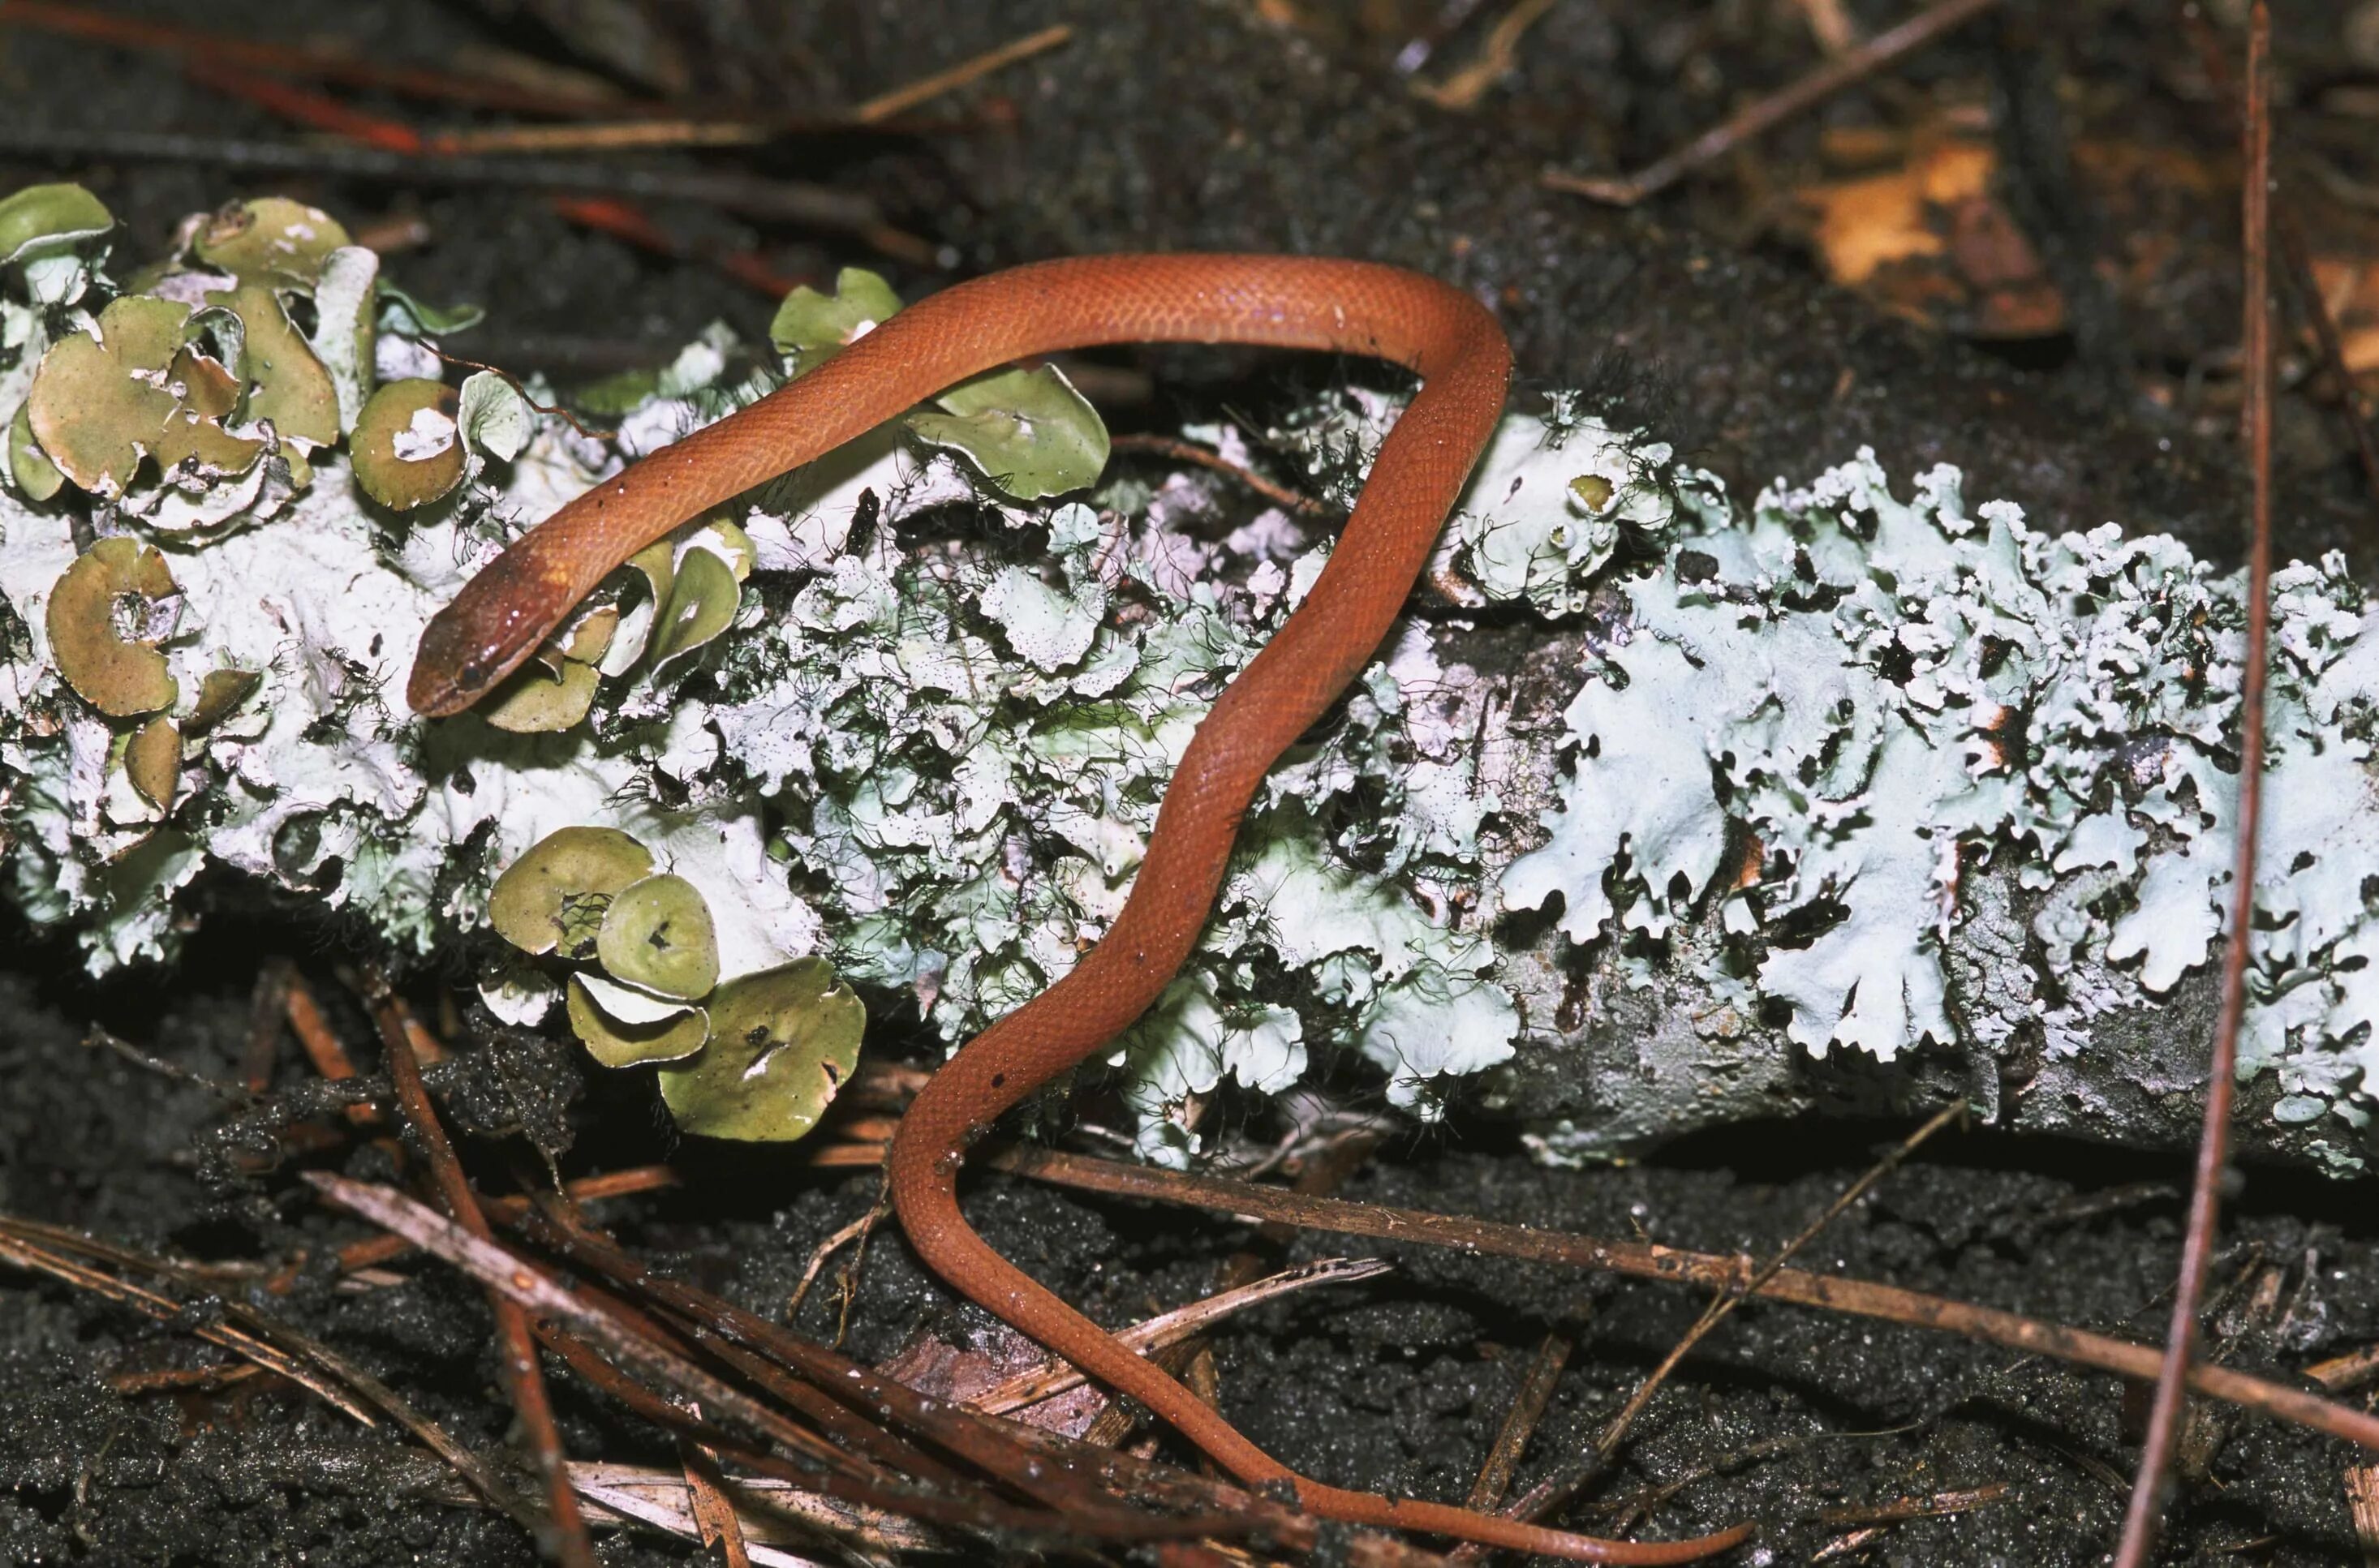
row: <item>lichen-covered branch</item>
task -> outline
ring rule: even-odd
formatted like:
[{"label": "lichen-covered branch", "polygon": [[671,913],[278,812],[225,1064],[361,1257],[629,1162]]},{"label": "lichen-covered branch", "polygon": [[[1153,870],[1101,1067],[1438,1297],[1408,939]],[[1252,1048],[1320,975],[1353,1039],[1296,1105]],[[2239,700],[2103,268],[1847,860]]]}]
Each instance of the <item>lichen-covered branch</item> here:
[{"label": "lichen-covered branch", "polygon": [[[1329,532],[1275,508],[1250,513],[1208,473],[1091,481],[1106,440],[1071,389],[1045,376],[990,378],[661,542],[608,585],[486,714],[423,727],[391,694],[426,618],[509,537],[623,464],[812,365],[898,303],[856,273],[832,299],[797,293],[758,361],[716,330],[658,374],[579,398],[619,419],[608,439],[537,410],[553,396],[482,372],[446,389],[429,346],[465,322],[402,296],[323,213],[259,201],[195,223],[138,290],[112,282],[87,197],[0,202],[0,814],[12,897],[35,920],[75,929],[95,971],[171,957],[211,864],[353,913],[398,947],[470,946],[489,1006],[513,1022],[564,1019],[607,1066],[659,1064],[676,1114],[726,1136],[796,1136],[849,1067],[838,974],[956,1042],[1064,974],[1120,907],[1176,757],[1214,695],[1289,614],[1327,553]],[[1950,469],[1917,476],[1902,501],[1864,456],[1739,513],[1713,479],[1559,400],[1508,419],[1441,546],[1434,598],[1258,800],[1214,921],[1177,984],[1113,1053],[1149,1154],[1184,1159],[1218,1081],[1282,1090],[1322,1050],[1359,1055],[1395,1104],[1423,1110],[1477,1074],[1530,1119],[1548,1155],[1583,1158],[1696,1126],[1822,1104],[1881,1106],[1962,1092],[2016,1123],[2155,1141],[2181,1128],[2227,870],[2240,613],[2235,591],[2168,539],[2033,536],[2010,506],[1967,507]],[[2335,561],[2281,575],[2266,861],[2249,1048],[2251,1141],[2350,1166],[2368,1109],[2379,808],[2366,755],[2379,663],[2357,587]],[[1270,432],[1271,455],[1325,499],[1349,501],[1396,402],[1350,392]],[[799,1116],[688,1087],[711,1060],[758,1084],[804,1039]],[[1258,461],[1237,431],[1205,429],[1234,464]]]},{"label": "lichen-covered branch", "polygon": [[[1548,1150],[1589,1151],[1688,1126],[1839,1100],[1879,1108],[1958,1092],[2014,1124],[2135,1142],[2186,1140],[2206,1043],[2205,992],[2229,882],[2243,613],[2237,576],[2218,578],[2168,537],[2035,534],[2003,502],[1966,510],[1952,470],[1925,474],[1902,501],[1865,454],[1800,488],[1772,488],[1743,521],[1673,537],[1661,567],[1614,582],[1560,725],[1568,760],[1542,821],[1549,837],[1499,879],[1506,909],[1559,908],[1549,933],[1508,961],[1503,977],[1534,999],[1529,1022],[1575,1054],[1574,1119],[1546,1135]],[[2338,558],[2277,574],[2264,857],[2240,1067],[2259,1145],[2355,1169],[2379,1074],[2370,959],[2379,940],[2379,799],[2368,743],[2379,706],[2379,631]],[[1624,1103],[1589,1080],[1628,1080]]]}]

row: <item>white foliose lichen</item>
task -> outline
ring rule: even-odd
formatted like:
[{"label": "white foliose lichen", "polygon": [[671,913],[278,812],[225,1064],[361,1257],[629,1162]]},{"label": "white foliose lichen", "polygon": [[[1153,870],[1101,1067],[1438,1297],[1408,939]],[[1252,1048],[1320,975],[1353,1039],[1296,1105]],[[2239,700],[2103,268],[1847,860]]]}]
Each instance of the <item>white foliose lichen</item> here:
[{"label": "white foliose lichen", "polygon": [[[844,481],[885,502],[870,537],[857,544],[813,513],[746,521],[763,553],[800,554],[813,575],[790,596],[774,635],[739,640],[725,652],[710,720],[726,739],[725,763],[780,804],[783,844],[800,887],[824,914],[835,959],[854,980],[908,991],[944,1036],[957,1040],[1037,994],[1069,969],[1121,908],[1172,769],[1214,695],[1285,620],[1322,557],[1277,515],[1248,532],[1251,551],[1203,542],[1187,529],[1197,486],[1116,486],[1092,505],[1008,514],[1042,532],[965,551],[900,551],[886,521],[907,513],[898,476],[876,467]],[[1152,1154],[1186,1153],[1185,1117],[1226,1073],[1264,1091],[1284,1087],[1305,1069],[1309,1042],[1356,1050],[1385,1070],[1393,1101],[1419,1106],[1438,1077],[1474,1071],[1508,1055],[1516,1023],[1508,997],[1481,977],[1493,948],[1456,924],[1455,890],[1474,883],[1482,797],[1444,705],[1425,700],[1443,679],[1428,628],[1413,623],[1349,700],[1327,739],[1276,769],[1247,823],[1214,918],[1174,990],[1115,1050]]]},{"label": "white foliose lichen", "polygon": [[[1560,929],[1573,941],[1657,942],[1709,897],[1733,941],[1705,960],[1708,983],[1788,1008],[1790,1039],[1821,1055],[1839,1044],[1886,1062],[1923,1042],[1989,1049],[2029,1029],[2052,1055],[2083,1049],[2093,1018],[2155,1003],[2209,960],[2230,903],[2244,619],[2241,576],[2218,577],[2169,537],[2036,534],[2003,501],[1965,512],[1955,470],[1936,467],[1899,501],[1870,452],[1801,488],[1771,488],[1745,525],[1681,532],[1666,568],[1624,579],[1624,604],[1565,716],[1573,759],[1542,847],[1507,867],[1498,891],[1505,909],[1540,909],[1561,896]],[[2379,628],[2340,557],[2276,573],[2263,814],[2241,1075],[2276,1074],[2283,1122],[2334,1116],[2359,1129],[2379,1095],[2379,998],[2367,961],[2379,947],[2379,787],[2369,748],[2379,708]],[[1943,954],[1955,942],[1986,948],[1965,886],[1987,865],[2039,897],[2030,952],[1993,970],[1999,982],[1950,1018]]]},{"label": "white foliose lichen", "polygon": [[[283,297],[380,328],[343,339],[313,406],[337,434],[257,486],[247,472],[142,474],[121,501],[0,474],[0,820],[12,898],[35,921],[74,930],[94,971],[172,956],[200,900],[187,891],[202,872],[227,867],[347,913],[387,940],[422,951],[482,927],[494,877],[562,826],[619,828],[697,889],[717,924],[720,984],[816,953],[958,1042],[1064,975],[1121,908],[1175,762],[1214,696],[1286,618],[1327,558],[1326,536],[1273,511],[1219,542],[1201,533],[1223,480],[1113,481],[1086,505],[1008,502],[955,457],[887,428],[766,489],[752,507],[698,521],[615,584],[554,645],[512,718],[417,721],[398,693],[426,620],[511,537],[623,464],[767,390],[773,372],[730,383],[743,351],[717,330],[642,386],[606,388],[621,433],[605,440],[529,407],[552,394],[475,376],[456,394],[436,385],[438,313],[375,283],[371,254],[344,246],[323,255],[313,285],[273,272]],[[1518,1024],[1478,923],[1479,829],[1497,802],[1476,775],[1484,685],[1440,657],[1437,630],[1409,621],[1325,729],[1276,770],[1249,818],[1215,917],[1173,992],[1113,1053],[1153,1155],[1184,1157],[1203,1100],[1225,1075],[1266,1091],[1293,1082],[1317,1047],[1368,1058],[1397,1104],[1429,1109],[1440,1082],[1507,1058]],[[1486,597],[1564,595],[1621,539],[1666,521],[1650,481],[1665,457],[1565,412],[1509,421],[1449,553]],[[119,536],[158,552],[171,586],[114,635],[164,660],[168,694],[128,717],[100,708],[61,671],[44,629],[51,597],[92,539]],[[0,282],[0,427],[22,405],[55,325],[95,333],[91,315],[38,308]],[[559,971],[489,942],[481,995],[515,1023],[558,1015]],[[1373,447],[1396,405],[1350,394],[1296,433],[1335,478],[1358,469],[1326,440]],[[184,498],[173,527],[127,502],[147,487]],[[170,783],[129,748],[171,729]],[[380,436],[370,440],[375,376],[392,376]],[[108,295],[99,252],[81,256],[83,286]],[[266,390],[213,368],[244,409]],[[671,640],[715,611],[716,640]],[[178,267],[155,290],[202,292]]]},{"label": "white foliose lichen", "polygon": [[[171,370],[128,365],[131,468],[110,445],[69,485],[26,419],[44,357],[62,340],[101,337],[104,245],[75,230],[0,284],[0,850],[18,906],[78,935],[95,971],[173,954],[209,868],[233,869],[345,911],[388,940],[424,950],[479,929],[494,877],[562,826],[617,827],[695,888],[716,922],[719,985],[815,954],[957,1042],[1063,975],[1118,911],[1177,759],[1208,705],[1299,602],[1326,559],[1328,530],[1271,510],[1217,539],[1213,476],[1110,479],[1086,504],[1008,501],[956,455],[887,427],[640,558],[549,651],[551,678],[504,718],[417,722],[394,694],[425,621],[510,538],[602,477],[776,384],[716,331],[658,376],[601,390],[620,434],[592,439],[493,377],[442,389],[429,340],[454,323],[379,283],[371,253],[344,244],[272,265],[234,301],[270,329],[272,296],[316,325],[278,360],[318,355],[320,377],[275,384],[241,357],[224,276],[179,263],[149,286]],[[1965,510],[1953,471],[1935,469],[1901,502],[1867,456],[1735,515],[1715,481],[1556,401],[1548,416],[1506,419],[1431,563],[1439,617],[1408,620],[1325,724],[1275,769],[1248,818],[1215,914],[1178,983],[1112,1054],[1150,1154],[1182,1159],[1222,1079],[1276,1091],[1327,1051],[1373,1063],[1395,1104],[1428,1109],[1442,1082],[1506,1060],[1521,1030],[1494,917],[1562,900],[1560,928],[1579,944],[1617,942],[1638,978],[1663,945],[1696,967],[1712,1041],[1779,1010],[1799,1048],[1891,1061],[1926,1041],[1992,1052],[2022,1033],[2053,1056],[2083,1051],[2098,1019],[2149,1007],[2207,964],[2228,905],[2242,619],[2237,590],[2168,539],[2034,535],[2009,505]],[[2361,595],[2337,560],[2280,573],[2246,1074],[2274,1074],[2276,1119],[2362,1124],[2373,1099],[2379,811],[2369,757],[2379,657]],[[1548,842],[1500,872],[1481,847],[1554,768],[1505,727],[1510,697],[1453,657],[1468,609],[1516,601],[1586,649]],[[76,637],[148,671],[150,696],[114,696],[60,669],[50,606],[71,572],[109,538],[128,592]],[[1398,404],[1351,392],[1268,436],[1346,502]],[[482,995],[514,1022],[554,1014],[560,973],[489,941]],[[1952,995],[1952,946],[1997,977],[1981,1000]],[[380,377],[393,377],[387,450],[364,452]],[[2037,900],[2024,915],[1973,888],[1986,868]],[[1245,461],[1244,437],[1192,431]],[[160,430],[188,454],[159,470]],[[262,407],[315,431],[284,438]]]}]

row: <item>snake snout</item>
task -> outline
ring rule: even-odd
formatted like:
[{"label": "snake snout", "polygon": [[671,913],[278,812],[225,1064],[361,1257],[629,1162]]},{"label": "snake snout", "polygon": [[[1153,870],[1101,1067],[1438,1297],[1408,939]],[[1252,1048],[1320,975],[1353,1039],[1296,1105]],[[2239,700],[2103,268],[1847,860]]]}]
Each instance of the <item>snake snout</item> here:
[{"label": "snake snout", "polygon": [[424,629],[407,684],[407,702],[416,713],[425,718],[447,717],[470,707],[510,668],[499,652],[470,632],[466,617],[457,616],[452,605],[433,617]]}]

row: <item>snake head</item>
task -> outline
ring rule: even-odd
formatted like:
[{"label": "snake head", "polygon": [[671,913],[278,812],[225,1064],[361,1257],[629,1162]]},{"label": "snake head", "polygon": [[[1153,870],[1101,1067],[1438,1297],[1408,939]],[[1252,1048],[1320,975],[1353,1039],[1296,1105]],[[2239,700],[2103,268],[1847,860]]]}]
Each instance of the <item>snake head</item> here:
[{"label": "snake head", "polygon": [[424,628],[407,685],[408,706],[424,718],[447,717],[468,709],[528,657],[558,617],[540,615],[515,592],[507,591],[514,578],[501,559],[465,585],[454,600],[438,612]]}]

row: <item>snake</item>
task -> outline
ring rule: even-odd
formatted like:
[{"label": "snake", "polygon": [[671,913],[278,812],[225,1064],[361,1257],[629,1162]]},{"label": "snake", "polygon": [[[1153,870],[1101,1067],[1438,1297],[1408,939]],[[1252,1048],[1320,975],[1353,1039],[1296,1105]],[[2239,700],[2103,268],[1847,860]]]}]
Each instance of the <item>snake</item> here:
[{"label": "snake", "polygon": [[1367,665],[1400,612],[1504,409],[1513,357],[1496,317],[1471,294],[1419,272],[1361,260],[1265,255],[1156,254],[1071,257],[1020,266],[956,283],[886,319],[807,373],[593,487],[513,541],[427,622],[408,681],[408,702],[424,718],[455,715],[477,702],[561,628],[581,600],[636,552],[697,515],[854,439],[959,381],[1023,358],[1117,344],[1239,344],[1366,356],[1407,368],[1421,383],[1385,437],[1335,546],[1304,599],[1213,703],[1176,766],[1125,904],[1103,936],[1062,978],[972,1039],[928,1080],[902,1118],[886,1161],[888,1194],[912,1248],[951,1286],[1112,1390],[1137,1401],[1246,1484],[1283,1492],[1317,1516],[1601,1563],[1661,1564],[1696,1561],[1738,1544],[1751,1526],[1670,1543],[1609,1540],[1447,1504],[1345,1490],[1308,1478],[1273,1457],[1182,1385],[1007,1260],[966,1223],[956,1186],[969,1146],[1004,1113],[1076,1067],[1133,1023],[1172,982],[1211,914],[1243,816],[1269,769]]}]

